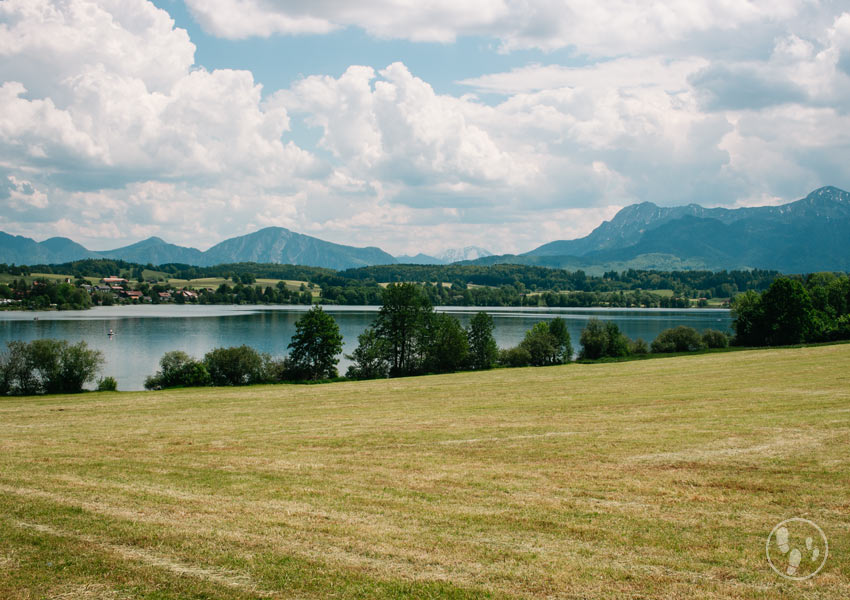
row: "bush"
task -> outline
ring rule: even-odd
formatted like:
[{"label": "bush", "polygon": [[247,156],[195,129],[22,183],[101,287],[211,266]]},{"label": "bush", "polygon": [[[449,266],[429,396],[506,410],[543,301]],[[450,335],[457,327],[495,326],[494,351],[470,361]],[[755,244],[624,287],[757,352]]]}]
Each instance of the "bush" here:
[{"label": "bush", "polygon": [[717,330],[707,329],[702,332],[702,341],[705,347],[710,348],[725,348],[729,346],[729,338],[727,334]]},{"label": "bush", "polygon": [[664,353],[696,351],[704,348],[702,338],[696,330],[690,327],[684,326],[680,326],[662,331],[651,344],[652,353]]},{"label": "bush", "polygon": [[277,383],[293,381],[303,378],[298,376],[293,368],[292,363],[289,357],[278,358],[274,358],[268,355],[263,355],[263,368],[265,380],[270,383]]},{"label": "bush", "polygon": [[166,353],[160,360],[160,370],[154,375],[146,379],[144,385],[146,389],[158,389],[180,387],[200,387],[210,385],[211,381],[210,375],[205,365],[182,351],[172,351]]},{"label": "bush", "polygon": [[527,349],[518,346],[513,348],[502,350],[499,353],[499,364],[508,367],[525,367],[531,365],[532,357]]},{"label": "bush", "polygon": [[97,386],[97,391],[102,392],[112,392],[117,391],[117,381],[112,376],[107,376],[107,377],[100,379]]},{"label": "bush", "polygon": [[641,338],[637,338],[629,344],[629,350],[631,354],[636,355],[644,355],[649,353],[650,348],[646,341]]},{"label": "bush", "polygon": [[207,353],[204,358],[203,363],[207,370],[213,385],[220,386],[232,386],[258,384],[266,382],[267,378],[263,368],[265,360],[263,356],[252,348],[244,345],[237,347],[217,348]]}]

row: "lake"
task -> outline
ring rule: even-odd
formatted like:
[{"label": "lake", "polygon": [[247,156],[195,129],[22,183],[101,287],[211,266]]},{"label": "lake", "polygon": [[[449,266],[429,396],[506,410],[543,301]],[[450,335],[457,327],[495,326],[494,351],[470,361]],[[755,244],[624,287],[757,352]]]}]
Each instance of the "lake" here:
[{"label": "lake", "polygon": [[[73,343],[83,340],[105,354],[106,362],[103,374],[115,377],[120,390],[142,390],[145,378],[156,371],[160,357],[169,350],[181,350],[199,358],[212,348],[245,344],[273,355],[284,355],[295,329],[294,323],[309,306],[144,305],[134,306],[97,307],[87,311],[33,312],[0,311],[0,346],[11,340],[29,341],[41,338],[65,339]],[[661,330],[679,325],[691,326],[700,331],[710,328],[728,331],[731,325],[730,311],[715,309],[653,309],[465,307],[437,307],[439,311],[456,315],[465,327],[477,311],[483,310],[494,316],[496,341],[501,348],[515,346],[534,323],[560,316],[566,320],[572,338],[574,350],[578,350],[580,334],[588,319],[594,317],[615,322],[626,335],[633,339],[640,337],[650,343]],[[373,322],[379,306],[326,306],[325,310],[338,321],[344,340],[344,353],[351,353],[356,346],[358,335]],[[338,367],[343,375],[349,362],[343,356]]]}]

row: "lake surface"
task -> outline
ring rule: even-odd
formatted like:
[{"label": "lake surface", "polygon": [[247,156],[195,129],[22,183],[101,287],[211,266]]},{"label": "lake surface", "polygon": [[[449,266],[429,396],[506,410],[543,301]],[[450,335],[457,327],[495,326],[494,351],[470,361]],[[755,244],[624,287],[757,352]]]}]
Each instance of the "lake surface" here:
[{"label": "lake surface", "polygon": [[[11,340],[29,341],[41,338],[65,339],[72,343],[84,340],[92,347],[102,351],[107,360],[102,374],[117,378],[119,390],[142,390],[145,378],[157,370],[159,360],[166,351],[182,350],[198,358],[215,347],[246,345],[273,355],[284,355],[295,329],[294,323],[309,306],[260,306],[148,305],[100,307],[85,311],[33,312],[0,311],[0,346]],[[715,309],[653,309],[462,307],[438,307],[439,311],[456,315],[465,327],[478,311],[484,310],[494,317],[496,342],[503,348],[516,345],[534,323],[560,316],[566,320],[572,338],[574,350],[578,352],[580,333],[591,316],[615,322],[626,335],[651,342],[660,331],[681,324],[701,330],[708,328],[728,331],[731,325],[730,311]],[[344,353],[351,353],[357,345],[357,336],[374,321],[379,306],[326,306],[325,310],[338,321],[344,340]],[[343,356],[338,367],[343,375],[349,362]]]}]

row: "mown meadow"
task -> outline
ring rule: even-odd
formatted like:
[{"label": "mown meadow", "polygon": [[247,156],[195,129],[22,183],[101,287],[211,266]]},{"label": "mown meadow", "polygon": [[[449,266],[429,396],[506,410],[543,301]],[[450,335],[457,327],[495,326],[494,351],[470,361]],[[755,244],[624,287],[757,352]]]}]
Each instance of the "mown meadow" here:
[{"label": "mown meadow", "polygon": [[[850,533],[847,528],[850,431],[850,344],[717,353],[618,363],[581,364],[304,386],[262,386],[0,399],[0,598],[612,598],[850,598]],[[803,583],[779,578],[767,564],[764,541],[777,523],[795,515],[816,521],[829,538],[829,558],[821,574]]]}]

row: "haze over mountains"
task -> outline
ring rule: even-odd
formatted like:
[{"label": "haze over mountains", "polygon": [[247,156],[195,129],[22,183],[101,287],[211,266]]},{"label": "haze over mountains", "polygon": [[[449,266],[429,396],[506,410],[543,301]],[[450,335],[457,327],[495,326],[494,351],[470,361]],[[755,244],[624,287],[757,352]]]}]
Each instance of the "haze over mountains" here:
[{"label": "haze over mountains", "polygon": [[403,255],[395,257],[399,263],[418,264],[450,264],[456,262],[473,260],[494,255],[491,252],[483,248],[475,246],[468,246],[463,248],[449,249],[442,252],[434,256],[427,255],[422,253],[412,256]]},{"label": "haze over mountains", "polygon": [[710,269],[763,268],[795,273],[829,270],[850,271],[850,193],[834,187],[823,187],[797,201],[785,205],[734,209],[701,207],[695,204],[676,207],[660,207],[650,202],[628,206],[581,239],[553,241],[524,254],[494,256],[482,248],[472,246],[447,251],[437,256],[420,255],[394,257],[377,247],[362,248],[332,243],[275,226],[224,241],[205,251],[174,245],[155,237],[111,251],[91,251],[67,238],[53,238],[40,242],[0,232],[0,261],[9,264],[54,264],[88,258],[110,258],[145,264],[178,263],[201,266],[240,262],[296,264],[339,269],[403,262],[423,264],[446,264],[459,261],[472,264],[513,263],[586,270],[591,273],[632,268],[655,269]]}]

